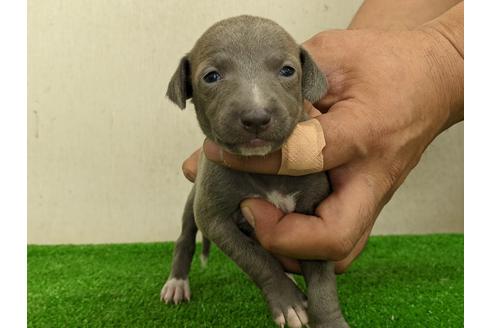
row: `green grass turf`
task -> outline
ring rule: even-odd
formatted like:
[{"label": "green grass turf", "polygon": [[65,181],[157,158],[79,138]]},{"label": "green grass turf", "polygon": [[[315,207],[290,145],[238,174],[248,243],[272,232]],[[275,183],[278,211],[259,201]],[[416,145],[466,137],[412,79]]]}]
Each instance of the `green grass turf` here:
[{"label": "green grass turf", "polygon": [[[78,246],[28,246],[28,327],[274,327],[260,292],[236,266],[214,246],[207,269],[201,269],[197,255],[194,260],[190,276],[192,299],[190,303],[176,306],[163,304],[159,300],[159,292],[169,272],[173,243],[158,244],[154,243]],[[463,294],[464,284],[463,235],[430,235],[426,236],[397,236],[371,237],[365,251],[347,273],[338,277],[338,289],[344,314],[351,327],[463,327]]]}]

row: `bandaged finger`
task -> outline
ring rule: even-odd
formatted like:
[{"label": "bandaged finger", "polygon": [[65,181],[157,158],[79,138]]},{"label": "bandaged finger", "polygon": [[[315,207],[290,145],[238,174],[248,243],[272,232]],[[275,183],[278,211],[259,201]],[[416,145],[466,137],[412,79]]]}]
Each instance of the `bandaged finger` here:
[{"label": "bandaged finger", "polygon": [[299,176],[323,171],[323,150],[326,144],[323,131],[320,122],[316,119],[312,119],[300,123],[296,126],[293,132],[286,142],[282,147],[282,161],[278,174],[283,175]]}]

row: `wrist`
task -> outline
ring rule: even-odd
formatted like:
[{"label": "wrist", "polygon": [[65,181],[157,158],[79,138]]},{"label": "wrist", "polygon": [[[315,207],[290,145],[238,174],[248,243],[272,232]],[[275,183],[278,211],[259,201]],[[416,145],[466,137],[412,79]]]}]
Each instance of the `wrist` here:
[{"label": "wrist", "polygon": [[397,30],[410,30],[427,22],[440,15],[458,2],[460,0],[439,0],[435,1],[421,0],[365,0],[353,18],[348,28],[351,29],[362,29]]},{"label": "wrist", "polygon": [[464,111],[463,108],[463,82],[464,78],[463,59],[460,54],[447,38],[442,35],[440,31],[430,26],[423,26],[410,32],[414,38],[414,43],[422,49],[421,58],[422,62],[421,71],[425,85],[415,87],[428,95],[423,97],[427,103],[425,107],[433,112],[436,134],[437,135],[455,124],[463,120]]},{"label": "wrist", "polygon": [[443,130],[448,128],[464,119],[464,46],[463,38],[464,34],[463,29],[463,2],[452,8],[447,12],[436,19],[416,29],[415,32],[422,34],[427,41],[427,60],[430,67],[429,73],[431,73],[438,94],[441,98],[440,103],[443,109],[447,111],[447,118],[443,125]]}]

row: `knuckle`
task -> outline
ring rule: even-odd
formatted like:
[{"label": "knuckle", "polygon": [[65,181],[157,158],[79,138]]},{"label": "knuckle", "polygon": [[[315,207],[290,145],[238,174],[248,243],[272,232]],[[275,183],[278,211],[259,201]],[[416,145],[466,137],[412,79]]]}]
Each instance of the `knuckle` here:
[{"label": "knuckle", "polygon": [[402,173],[404,169],[404,165],[402,161],[400,160],[394,160],[390,165],[387,172],[388,177],[390,185],[391,186],[399,185],[399,182],[401,178]]},{"label": "knuckle", "polygon": [[343,232],[338,234],[336,238],[332,239],[332,240],[328,246],[329,248],[329,252],[331,255],[331,259],[335,261],[340,261],[344,259],[349,255],[353,248],[354,248],[355,244],[349,234]]},{"label": "knuckle", "polygon": [[259,240],[264,249],[265,249],[269,252],[274,253],[275,251],[275,246],[273,241],[272,238],[267,235],[263,236],[257,236],[257,237]]},{"label": "knuckle", "polygon": [[383,153],[387,145],[388,138],[387,137],[387,132],[382,124],[373,123],[366,125],[365,138],[367,142],[368,147],[365,151],[379,154]]},{"label": "knuckle", "polygon": [[309,48],[323,48],[324,45],[326,41],[327,35],[330,33],[327,31],[322,31],[316,34],[307,41],[303,44]]},{"label": "knuckle", "polygon": [[191,156],[182,163],[181,169],[183,174],[189,181],[194,182],[197,172],[197,164],[195,159]]},{"label": "knuckle", "polygon": [[406,173],[408,170],[407,164],[404,160],[400,158],[396,158],[387,164],[383,180],[382,178],[383,193],[386,194],[388,199],[385,202],[389,201],[394,192],[400,187],[406,177]]},{"label": "knuckle", "polygon": [[335,269],[335,273],[338,275],[344,274],[347,271],[348,267],[338,266]]},{"label": "knuckle", "polygon": [[335,273],[338,275],[345,273],[351,265],[353,261],[353,257],[352,257],[348,259],[347,258],[341,261],[336,262],[335,265]]}]

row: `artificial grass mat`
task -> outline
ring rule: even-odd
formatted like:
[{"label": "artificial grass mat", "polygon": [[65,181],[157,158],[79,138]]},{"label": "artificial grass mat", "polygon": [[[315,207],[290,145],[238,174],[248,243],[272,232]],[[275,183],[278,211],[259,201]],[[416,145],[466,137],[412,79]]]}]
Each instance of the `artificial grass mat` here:
[{"label": "artificial grass mat", "polygon": [[[214,246],[207,267],[202,270],[198,256],[201,245],[197,249],[190,276],[192,298],[190,303],[176,306],[163,304],[159,299],[160,290],[169,273],[172,253],[173,243],[136,244],[36,246],[28,245],[28,327],[275,327],[260,292],[241,270]],[[423,236],[397,236],[371,237],[365,251],[347,272],[337,278],[339,296],[344,314],[351,327],[462,327],[464,323],[464,282],[463,235],[427,235]]]}]

